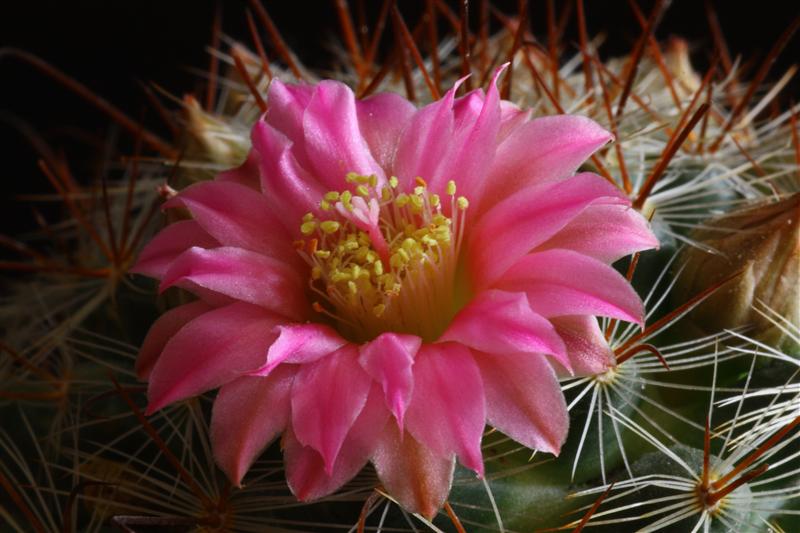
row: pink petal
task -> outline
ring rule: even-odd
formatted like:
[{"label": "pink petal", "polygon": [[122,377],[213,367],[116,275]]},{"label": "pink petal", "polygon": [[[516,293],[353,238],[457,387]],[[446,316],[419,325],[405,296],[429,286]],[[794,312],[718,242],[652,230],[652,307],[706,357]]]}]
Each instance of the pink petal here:
[{"label": "pink petal", "polygon": [[272,330],[279,318],[257,306],[240,302],[204,313],[188,323],[175,334],[166,345],[151,372],[149,380],[147,415],[151,414],[166,405],[223,385],[263,364],[267,349],[276,337]]},{"label": "pink petal", "polygon": [[421,338],[413,335],[390,333],[383,333],[368,343],[360,347],[360,356],[359,361],[364,370],[377,382],[381,384],[385,397],[386,405],[396,418],[399,427],[402,432],[403,424],[403,417],[411,399],[414,384],[412,370],[415,356],[422,342]]},{"label": "pink petal", "polygon": [[346,184],[345,177],[348,172],[355,172],[362,175],[377,175],[380,184],[386,179],[381,168],[372,156],[368,146],[360,131],[356,109],[355,97],[351,89],[342,83],[330,80],[324,80],[318,84],[305,112],[303,119],[306,152],[315,175],[328,190],[342,190]]},{"label": "pink petal", "polygon": [[512,266],[497,283],[498,287],[509,290],[525,292],[532,308],[538,313],[546,317],[570,315],[595,315],[611,317],[641,324],[643,319],[643,304],[627,280],[613,268],[598,260],[570,250],[553,249],[529,254]]},{"label": "pink petal", "polygon": [[506,100],[500,100],[501,120],[500,130],[498,134],[498,142],[502,142],[509,136],[516,133],[518,129],[528,122],[531,114],[531,110],[523,110],[513,103]]},{"label": "pink petal", "polygon": [[537,118],[523,125],[501,143],[497,150],[494,167],[487,180],[489,186],[486,192],[487,205],[491,205],[513,194],[531,184],[563,179],[573,174],[588,157],[613,138],[611,134],[589,118],[573,115],[560,115]]},{"label": "pink petal", "polygon": [[423,344],[416,356],[414,367],[414,393],[406,415],[407,429],[415,438],[441,457],[448,457],[453,453],[457,454],[461,463],[475,471],[479,476],[483,476],[483,465],[480,444],[485,422],[485,402],[479,370],[468,349],[458,343]]},{"label": "pink petal", "polygon": [[461,83],[460,80],[439,100],[427,105],[416,112],[400,137],[394,164],[394,171],[399,180],[401,190],[408,189],[411,185],[415,177],[419,176],[431,181],[435,176],[438,168],[449,148],[453,132],[454,119],[452,109],[456,92]]},{"label": "pink petal", "polygon": [[138,354],[135,366],[137,377],[142,380],[146,381],[164,347],[171,337],[186,324],[198,316],[212,309],[208,304],[202,301],[195,301],[169,310],[159,317],[150,328],[143,342]]},{"label": "pink petal", "polygon": [[502,432],[525,446],[557,455],[566,438],[569,422],[565,401],[553,369],[542,356],[517,354],[495,355],[476,353],[474,357],[480,368],[485,388],[488,422]]},{"label": "pink petal", "polygon": [[265,376],[282,363],[297,364],[304,364],[312,362],[337,350],[347,343],[337,332],[327,325],[309,323],[305,324],[282,325],[276,328],[278,332],[278,338],[270,347],[267,353],[266,362],[262,367],[252,372],[253,375]]},{"label": "pink petal", "polygon": [[301,166],[309,168],[305,152],[303,122],[303,116],[314,92],[314,86],[307,84],[286,84],[274,77],[269,87],[268,100],[268,110],[263,118],[267,123],[285,135],[293,144]]},{"label": "pink petal", "polygon": [[490,284],[521,257],[554,235],[592,203],[628,205],[628,201],[617,188],[595,174],[581,173],[570,179],[541,187],[523,190],[494,206],[477,222],[472,232],[468,254],[473,273],[473,280],[478,289]]},{"label": "pink petal", "polygon": [[393,93],[381,93],[356,102],[357,116],[360,130],[370,149],[372,155],[379,165],[387,171],[391,171],[400,135],[410,121],[416,110],[415,106],[403,97]]},{"label": "pink petal", "polygon": [[453,454],[443,457],[433,452],[407,432],[401,435],[395,425],[389,424],[385,428],[372,459],[379,478],[386,489],[407,511],[420,514],[431,520],[446,501],[452,482],[455,463]]},{"label": "pink petal", "polygon": [[[569,316],[553,317],[551,321],[567,347],[567,351],[574,375],[578,376],[595,375],[605,372],[614,365],[615,359],[613,353],[608,344],[603,333],[600,329],[596,318],[592,316],[582,315],[578,316]],[[552,363],[559,375],[566,375],[565,369],[556,363]]]},{"label": "pink petal", "polygon": [[349,431],[331,471],[327,471],[321,455],[313,448],[302,445],[290,430],[284,440],[284,453],[287,480],[292,491],[299,500],[306,501],[317,499],[332,493],[355,476],[364,466],[378,445],[378,438],[386,425],[388,413],[383,404],[380,390],[373,386],[363,409]]},{"label": "pink petal", "polygon": [[260,186],[259,171],[258,167],[260,158],[257,151],[251,150],[246,159],[241,165],[235,168],[224,171],[218,174],[215,178],[216,181],[227,182],[233,182],[237,184],[245,186],[260,193]]},{"label": "pink petal", "polygon": [[496,290],[488,290],[480,293],[464,308],[458,313],[441,337],[442,341],[451,340],[481,351],[499,355],[510,354],[549,354],[567,366],[569,365],[564,343],[550,322],[532,310],[525,295],[520,292],[513,293]]},{"label": "pink petal", "polygon": [[236,247],[221,247],[213,249],[190,248],[174,261],[164,276],[159,289],[163,291],[172,286],[178,286],[190,290],[197,286],[239,300],[258,305],[276,313],[299,320],[307,315],[308,310],[302,282],[297,272],[282,262],[264,255]]},{"label": "pink petal", "polygon": [[211,418],[210,435],[215,459],[232,483],[240,485],[242,479],[252,464],[267,447],[272,440],[285,429],[289,421],[290,407],[290,389],[297,367],[284,366],[277,369],[268,377],[241,377],[222,386],[214,401]]},{"label": "pink petal", "polygon": [[566,226],[540,246],[539,250],[558,248],[571,249],[609,264],[621,258],[636,252],[659,247],[659,242],[651,230],[647,221],[639,212],[625,205],[605,205],[599,204],[589,206]]},{"label": "pink petal", "polygon": [[357,347],[349,343],[339,350],[312,363],[302,366],[296,377],[292,392],[292,422],[293,430],[299,442],[316,450],[322,456],[325,466],[325,472],[330,476],[345,437],[364,406],[371,386],[371,379],[360,367],[357,360]]},{"label": "pink petal", "polygon": [[218,246],[219,242],[209,235],[196,221],[190,220],[176,222],[165,227],[146,245],[140,254],[135,265],[128,272],[139,274],[161,279],[174,259],[186,250],[192,247],[212,248]]},{"label": "pink petal", "polygon": [[183,190],[175,197],[164,204],[164,208],[183,206],[189,209],[194,219],[212,236],[225,246],[233,246],[247,249],[299,264],[301,260],[291,245],[291,241],[280,222],[270,209],[264,196],[248,187],[232,182],[210,181],[192,185]]},{"label": "pink petal", "polygon": [[493,161],[500,124],[500,99],[496,83],[499,76],[507,66],[503,65],[496,70],[485,97],[482,101],[479,114],[467,117],[455,114],[455,135],[449,141],[449,149],[447,155],[441,158],[440,166],[435,174],[427,177],[430,190],[440,194],[444,192],[448,181],[453,180],[458,184],[458,193],[467,197],[474,202],[478,202],[486,180],[486,175]]},{"label": "pink petal", "polygon": [[297,161],[290,141],[281,133],[265,122],[259,121],[254,126],[251,134],[253,147],[260,155],[260,170],[261,186],[267,203],[290,235],[298,235],[303,214],[310,212],[317,212],[320,200],[326,191]]}]

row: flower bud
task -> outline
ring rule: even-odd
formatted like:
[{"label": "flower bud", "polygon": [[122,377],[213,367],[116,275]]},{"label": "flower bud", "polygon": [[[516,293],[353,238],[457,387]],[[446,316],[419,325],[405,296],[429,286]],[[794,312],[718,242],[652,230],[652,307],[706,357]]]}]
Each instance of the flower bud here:
[{"label": "flower bud", "polygon": [[800,192],[785,199],[740,210],[706,222],[702,228],[694,231],[689,237],[716,252],[708,252],[696,247],[687,248],[678,264],[686,266],[676,283],[673,295],[676,305],[685,302],[694,295],[737,273],[735,277],[723,285],[688,316],[705,333],[711,334],[726,328],[749,326],[753,328],[748,334],[775,346],[780,346],[787,339],[781,330],[754,309],[754,305],[768,307],[792,323],[798,323],[799,316],[798,271],[800,267]]}]

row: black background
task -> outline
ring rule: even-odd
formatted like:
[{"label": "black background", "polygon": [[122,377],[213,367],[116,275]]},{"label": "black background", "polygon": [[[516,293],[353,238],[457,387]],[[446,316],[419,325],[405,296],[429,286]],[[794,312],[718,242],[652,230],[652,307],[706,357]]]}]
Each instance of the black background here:
[{"label": "black background", "polygon": [[[147,106],[139,82],[154,81],[175,94],[195,91],[199,95],[202,82],[194,70],[206,68],[215,2],[211,0],[31,0],[3,2],[0,8],[0,46],[11,46],[32,52],[52,63],[135,117],[140,117]],[[24,120],[54,147],[63,147],[79,173],[97,148],[83,140],[82,132],[100,140],[108,135],[109,123],[106,118],[66,90],[15,59],[0,56],[0,118],[12,115]],[[762,0],[758,2],[713,1],[733,56],[740,53],[746,58],[763,56],[798,11],[795,1]],[[329,57],[327,44],[339,35],[338,21],[331,0],[263,0],[286,40],[310,66],[325,66]],[[29,209],[13,201],[17,193],[48,190],[46,181],[36,168],[36,155],[26,140],[13,128],[0,119],[0,177],[2,188],[0,233],[11,233],[30,226]],[[585,0],[590,35],[604,30],[609,36],[602,50],[608,56],[626,51],[641,32],[625,0]],[[678,34],[688,38],[697,65],[706,62],[713,47],[701,0],[674,0],[656,33],[659,39]],[[223,32],[250,45],[244,14],[245,0],[222,0]],[[772,70],[773,79],[800,57],[797,34]],[[545,38],[544,0],[533,0],[531,20],[537,35]],[[408,20],[415,20],[425,0],[397,0]],[[156,130],[162,126],[151,111],[144,118],[149,127]],[[513,12],[516,1],[495,2],[503,11]],[[363,0],[369,12],[376,13],[380,0]],[[573,23],[566,33],[567,43],[577,40]],[[796,97],[798,85],[796,81],[788,91]],[[645,11],[653,2],[638,0]],[[565,2],[554,1],[560,10]]]}]

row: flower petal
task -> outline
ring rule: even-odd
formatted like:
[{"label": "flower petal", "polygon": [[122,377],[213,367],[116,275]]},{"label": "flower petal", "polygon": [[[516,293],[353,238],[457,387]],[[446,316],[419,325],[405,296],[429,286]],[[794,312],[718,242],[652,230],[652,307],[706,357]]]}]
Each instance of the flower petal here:
[{"label": "flower petal", "polygon": [[137,377],[142,380],[147,380],[158,358],[169,340],[186,324],[198,316],[212,309],[205,301],[196,301],[187,304],[181,305],[167,311],[156,320],[150,328],[143,342],[138,354],[135,366]]},{"label": "flower petal", "polygon": [[264,196],[270,207],[290,235],[298,235],[302,216],[309,212],[317,212],[320,199],[326,191],[297,161],[292,143],[281,133],[265,122],[259,121],[254,126],[251,135],[253,147],[261,156],[258,172]]},{"label": "flower petal", "polygon": [[270,347],[267,353],[266,362],[262,367],[252,372],[252,375],[266,376],[276,367],[282,363],[297,364],[310,363],[335,351],[347,343],[337,332],[327,325],[309,323],[305,324],[282,325],[276,328],[278,332],[278,338]]},{"label": "flower petal", "polygon": [[179,286],[190,291],[196,286],[239,300],[258,305],[276,313],[295,319],[303,319],[308,311],[302,284],[298,273],[290,267],[278,260],[240,248],[230,247],[221,247],[209,250],[195,247],[186,251],[173,262],[161,281],[160,290],[163,291],[172,286]]},{"label": "flower petal", "polygon": [[330,476],[344,440],[365,404],[371,385],[371,379],[361,368],[357,360],[357,349],[355,345],[348,344],[337,351],[314,362],[303,366],[296,376],[292,392],[292,428],[299,442],[318,451],[323,459],[326,473]]},{"label": "flower petal", "polygon": [[274,438],[284,430],[288,424],[290,412],[290,390],[297,368],[287,365],[277,369],[267,377],[256,377],[244,376],[222,386],[214,401],[210,427],[210,435],[215,459],[232,483],[239,485],[248,469]]},{"label": "flower petal", "polygon": [[569,366],[564,343],[550,322],[532,310],[524,293],[489,290],[482,292],[458,313],[441,337],[443,341],[455,341],[474,349],[499,355],[508,354],[549,354],[566,366]]},{"label": "flower petal", "polygon": [[643,319],[643,305],[639,297],[627,280],[613,268],[598,260],[570,250],[552,249],[527,255],[510,268],[495,285],[502,289],[525,292],[532,308],[538,313],[546,317],[570,315],[593,315],[610,317],[641,324]]},{"label": "flower petal", "polygon": [[247,249],[299,264],[299,258],[291,246],[291,242],[278,219],[272,212],[264,196],[248,187],[234,182],[210,181],[192,185],[183,190],[176,196],[164,204],[164,208],[183,206],[189,209],[194,219],[213,237],[225,246],[233,246]]},{"label": "flower petal", "polygon": [[314,92],[314,86],[309,84],[286,84],[274,77],[270,84],[268,95],[268,109],[263,119],[273,127],[285,135],[294,145],[299,162],[304,167],[309,168],[307,159],[305,155],[303,125],[303,118],[304,112],[309,103]]},{"label": "flower petal", "polygon": [[[574,375],[579,376],[595,375],[607,371],[615,362],[614,355],[599,326],[596,318],[592,316],[582,315],[578,316],[563,316],[550,319],[557,331],[564,341]],[[556,370],[560,375],[566,375],[565,370],[560,365],[553,363]]]},{"label": "flower petal", "polygon": [[651,230],[648,222],[639,212],[625,205],[605,205],[599,204],[589,206],[561,230],[537,248],[541,250],[557,248],[574,250],[609,264],[621,258],[636,252],[659,247],[659,242]]},{"label": "flower petal", "polygon": [[380,93],[363,100],[356,101],[357,116],[360,130],[370,149],[372,155],[379,165],[387,171],[391,172],[399,137],[416,111],[415,106],[405,98],[393,93]]},{"label": "flower petal", "polygon": [[415,438],[441,457],[448,457],[453,453],[457,454],[461,463],[483,476],[483,464],[480,444],[485,422],[485,402],[479,370],[466,346],[455,343],[423,344],[417,354],[414,365],[414,393],[406,415],[407,429]]},{"label": "flower petal", "polygon": [[147,415],[166,405],[223,385],[263,364],[267,349],[275,338],[274,327],[280,318],[258,306],[242,302],[238,302],[203,314],[188,323],[175,334],[166,345],[152,370],[149,379]]},{"label": "flower petal", "polygon": [[551,237],[565,226],[588,206],[594,203],[627,205],[628,201],[618,189],[599,176],[589,173],[582,173],[564,181],[524,190],[495,205],[477,222],[472,232],[469,249],[470,263],[473,268],[473,281],[479,289],[490,284],[521,257]]},{"label": "flower petal", "polygon": [[360,354],[359,361],[364,370],[377,382],[381,384],[385,397],[386,405],[395,417],[402,432],[403,426],[403,417],[411,399],[414,385],[412,370],[414,358],[422,343],[422,339],[413,335],[390,333],[383,333],[368,343],[360,347]]},{"label": "flower petal", "polygon": [[315,175],[329,190],[341,190],[345,184],[345,177],[348,172],[355,172],[362,175],[376,175],[379,183],[385,182],[385,176],[381,168],[372,156],[368,146],[360,131],[356,109],[355,97],[351,89],[342,83],[325,79],[318,84],[304,114],[303,125],[306,152]]},{"label": "flower petal", "polygon": [[389,413],[383,404],[381,392],[377,386],[373,386],[362,410],[349,431],[331,471],[328,472],[320,453],[308,446],[303,446],[291,430],[286,434],[284,440],[284,453],[287,480],[290,488],[297,498],[302,501],[314,500],[332,493],[352,478],[363,468],[378,445],[379,436],[386,425]]},{"label": "flower petal", "polygon": [[453,454],[442,457],[417,440],[410,433],[400,434],[395,424],[388,424],[385,428],[372,459],[378,476],[386,490],[409,512],[418,513],[431,520],[444,503],[451,488],[455,463]]},{"label": "flower petal", "polygon": [[212,237],[194,220],[185,220],[176,222],[165,227],[147,244],[139,255],[135,265],[128,272],[140,274],[159,279],[163,277],[172,261],[187,249],[196,246],[204,248],[211,248],[219,246],[219,242]]},{"label": "flower petal", "polygon": [[525,446],[557,455],[566,438],[569,422],[565,400],[554,371],[545,358],[537,355],[517,354],[494,355],[475,353],[474,358],[480,368],[485,388],[488,423]]},{"label": "flower petal", "polygon": [[537,118],[524,124],[498,146],[494,165],[488,177],[487,204],[491,205],[513,194],[531,184],[562,179],[572,175],[587,158],[614,137],[590,118],[574,115],[559,115]]}]

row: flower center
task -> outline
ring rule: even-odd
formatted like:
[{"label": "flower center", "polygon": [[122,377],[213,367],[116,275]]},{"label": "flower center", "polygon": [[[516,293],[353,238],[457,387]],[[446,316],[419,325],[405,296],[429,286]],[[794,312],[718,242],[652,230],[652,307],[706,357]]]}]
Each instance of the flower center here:
[{"label": "flower center", "polygon": [[456,197],[456,185],[452,181],[448,183],[444,202],[438,195],[429,192],[425,181],[418,177],[413,191],[399,192],[397,177],[391,177],[387,185],[378,188],[376,177],[349,173],[345,179],[354,186],[354,192],[348,190],[327,192],[319,204],[322,214],[319,218],[310,213],[304,216],[300,230],[306,238],[296,243],[299,253],[311,267],[310,289],[319,299],[312,304],[315,311],[328,317],[345,337],[357,342],[371,340],[381,333],[389,331],[416,334],[429,342],[438,338],[457,310],[456,285],[458,259],[464,231],[465,212],[469,204],[465,196]]}]

